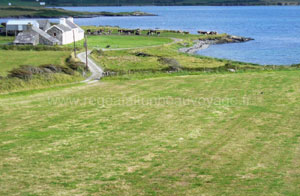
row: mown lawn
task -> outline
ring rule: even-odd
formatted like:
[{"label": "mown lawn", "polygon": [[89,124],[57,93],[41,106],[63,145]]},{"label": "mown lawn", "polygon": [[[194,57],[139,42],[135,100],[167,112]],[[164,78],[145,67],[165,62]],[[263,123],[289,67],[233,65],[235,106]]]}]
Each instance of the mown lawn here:
[{"label": "mown lawn", "polygon": [[51,64],[64,65],[65,59],[69,56],[71,52],[69,51],[27,51],[5,50],[0,50],[0,75],[4,76],[7,75],[8,71],[12,70],[12,69],[20,66],[21,65],[30,65],[37,66],[45,64]]},{"label": "mown lawn", "polygon": [[299,194],[300,174],[300,134],[299,130],[300,122],[300,84],[299,71],[264,72],[215,74],[203,74],[196,76],[168,77],[143,80],[115,81],[100,82],[95,84],[23,96],[18,94],[0,98],[0,195],[256,195],[295,195]]},{"label": "mown lawn", "polygon": [[[109,35],[103,35],[101,36],[89,36],[88,39],[88,47],[92,49],[95,48],[104,48],[108,46],[109,44],[110,48],[131,48],[140,47],[151,46],[160,45],[172,42],[173,41],[169,38],[163,37],[159,37],[139,36],[129,36]],[[76,43],[77,47],[83,47],[84,40],[82,40]],[[71,46],[73,45],[68,45]]]}]

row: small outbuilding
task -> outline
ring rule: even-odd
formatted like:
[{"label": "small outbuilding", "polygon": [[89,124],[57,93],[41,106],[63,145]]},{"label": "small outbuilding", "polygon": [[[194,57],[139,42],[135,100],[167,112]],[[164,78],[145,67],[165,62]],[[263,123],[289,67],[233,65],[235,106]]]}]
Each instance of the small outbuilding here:
[{"label": "small outbuilding", "polygon": [[47,45],[59,45],[60,43],[60,41],[55,38],[51,37],[51,36],[40,29],[31,25],[32,24],[28,24],[27,30],[18,34],[14,42],[15,45],[36,45],[40,44]]}]

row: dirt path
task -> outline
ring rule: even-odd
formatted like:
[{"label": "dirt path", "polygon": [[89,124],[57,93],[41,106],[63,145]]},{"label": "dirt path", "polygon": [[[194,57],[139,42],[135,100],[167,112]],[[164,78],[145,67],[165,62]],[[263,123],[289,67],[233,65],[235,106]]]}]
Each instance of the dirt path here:
[{"label": "dirt path", "polygon": [[[100,80],[103,74],[103,69],[96,64],[89,56],[88,59],[88,67],[92,74],[92,75],[82,82],[89,83],[96,82],[94,81]],[[86,53],[84,52],[80,53],[79,53],[77,57],[82,61],[80,62],[86,63]],[[88,51],[88,56],[91,52],[92,51]]]}]

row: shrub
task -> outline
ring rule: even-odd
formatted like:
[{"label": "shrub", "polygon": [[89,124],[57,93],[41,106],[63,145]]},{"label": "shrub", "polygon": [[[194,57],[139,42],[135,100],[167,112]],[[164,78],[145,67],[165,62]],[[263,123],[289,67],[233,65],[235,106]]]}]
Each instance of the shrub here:
[{"label": "shrub", "polygon": [[292,65],[291,66],[291,67],[300,68],[300,64],[294,64]]},{"label": "shrub", "polygon": [[36,67],[28,65],[24,65],[22,66],[14,69],[9,72],[8,77],[13,78],[25,79],[26,80],[31,79],[33,75],[38,75],[54,73],[64,73],[70,75],[74,75],[74,71],[72,69],[58,65],[42,65],[38,67]]},{"label": "shrub", "polygon": [[62,71],[57,67],[57,66],[49,64],[50,65],[41,65],[40,68],[44,68],[43,69],[47,71],[45,72],[52,73],[57,73]]},{"label": "shrub", "polygon": [[182,66],[180,64],[176,59],[172,58],[160,57],[158,60],[159,62],[163,64],[168,65],[167,71],[177,71],[182,70]]},{"label": "shrub", "polygon": [[9,72],[8,77],[12,78],[12,77],[26,80],[31,78],[33,74],[34,73],[30,72],[28,68],[30,66],[22,66],[18,68],[16,68],[14,69]]},{"label": "shrub", "polygon": [[77,60],[72,56],[70,56],[66,59],[66,63],[69,68],[75,71],[78,71],[82,73],[82,72],[86,70],[86,67],[84,63],[79,61],[75,61]]},{"label": "shrub", "polygon": [[104,55],[104,51],[100,49],[98,50],[94,49],[96,50],[93,50],[91,54],[93,54],[97,56],[103,56]]}]

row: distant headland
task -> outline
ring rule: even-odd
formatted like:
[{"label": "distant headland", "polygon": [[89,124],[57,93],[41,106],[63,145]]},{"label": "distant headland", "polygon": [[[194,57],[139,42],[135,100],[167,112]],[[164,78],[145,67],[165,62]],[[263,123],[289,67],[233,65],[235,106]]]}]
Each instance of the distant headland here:
[{"label": "distant headland", "polygon": [[130,12],[117,12],[119,13],[111,12],[87,12],[71,11],[59,8],[54,8],[32,7],[20,7],[10,6],[6,6],[4,7],[0,7],[0,18],[57,18],[68,17],[70,16],[76,18],[89,18],[101,16],[156,16],[153,14],[151,14],[143,12],[138,11]]}]

